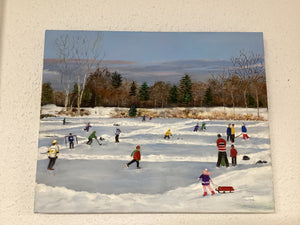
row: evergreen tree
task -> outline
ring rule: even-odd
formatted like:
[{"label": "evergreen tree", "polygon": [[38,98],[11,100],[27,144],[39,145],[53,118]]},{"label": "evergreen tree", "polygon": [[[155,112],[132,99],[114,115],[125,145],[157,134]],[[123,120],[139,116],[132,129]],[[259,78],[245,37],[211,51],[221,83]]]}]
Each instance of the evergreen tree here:
[{"label": "evergreen tree", "polygon": [[169,99],[171,103],[177,103],[178,101],[178,89],[176,85],[173,85],[171,89],[170,88],[170,92]]},{"label": "evergreen tree", "polygon": [[180,101],[183,103],[190,103],[192,100],[192,82],[190,76],[188,74],[184,74],[186,75],[180,80],[180,85],[179,89],[180,95]]},{"label": "evergreen tree", "polygon": [[111,80],[112,86],[115,88],[117,88],[121,86],[122,84],[122,78],[121,74],[117,73],[119,72],[114,72],[113,74],[112,72]]},{"label": "evergreen tree", "polygon": [[256,107],[256,103],[254,98],[250,93],[248,96],[248,106],[251,107]]},{"label": "evergreen tree", "polygon": [[42,86],[42,90],[41,105],[51,104],[53,99],[53,90],[50,83],[44,83]]},{"label": "evergreen tree", "polygon": [[129,116],[131,117],[135,117],[137,114],[137,108],[133,105],[132,105],[129,111]]},{"label": "evergreen tree", "polygon": [[136,83],[133,81],[131,85],[129,95],[132,96],[136,96],[136,92],[137,86],[136,88]]},{"label": "evergreen tree", "polygon": [[208,106],[212,106],[213,102],[213,94],[211,88],[209,87],[206,91],[205,93],[204,104]]},{"label": "evergreen tree", "polygon": [[149,88],[146,82],[144,82],[141,87],[139,93],[139,98],[141,101],[145,101],[149,100]]}]

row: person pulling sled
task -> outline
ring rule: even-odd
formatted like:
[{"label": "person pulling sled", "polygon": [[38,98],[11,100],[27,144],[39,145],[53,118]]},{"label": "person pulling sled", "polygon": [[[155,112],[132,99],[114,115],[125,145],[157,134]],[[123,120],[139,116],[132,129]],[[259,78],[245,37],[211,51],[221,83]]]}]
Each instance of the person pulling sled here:
[{"label": "person pulling sled", "polygon": [[212,181],[210,177],[211,173],[206,170],[208,169],[204,169],[203,171],[203,175],[202,173],[198,179],[197,177],[197,181],[200,181],[198,180],[202,179],[202,184],[204,193],[203,196],[206,196],[207,194],[207,187],[211,193],[211,195],[214,195],[215,193],[211,187],[210,184]]}]

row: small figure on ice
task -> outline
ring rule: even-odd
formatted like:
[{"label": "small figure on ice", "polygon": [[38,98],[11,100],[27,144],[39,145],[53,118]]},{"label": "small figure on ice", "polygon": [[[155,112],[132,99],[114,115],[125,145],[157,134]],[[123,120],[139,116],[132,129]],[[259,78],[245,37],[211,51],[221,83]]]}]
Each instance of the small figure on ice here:
[{"label": "small figure on ice", "polygon": [[232,158],[232,165],[233,167],[237,165],[237,160],[236,159],[237,155],[237,151],[234,146],[233,143],[231,146],[230,155]]},{"label": "small figure on ice", "polygon": [[244,123],[242,123],[242,127],[241,128],[243,136],[243,140],[245,140],[247,138],[248,141],[249,137],[247,134],[247,129]]},{"label": "small figure on ice", "polygon": [[118,127],[115,132],[115,143],[119,143],[119,136],[121,132],[121,131]]},{"label": "small figure on ice", "polygon": [[206,123],[204,122],[202,122],[201,129],[203,131],[204,131],[208,128],[206,128]]},{"label": "small figure on ice", "polygon": [[146,115],[143,115],[142,120],[142,121],[146,121]]},{"label": "small figure on ice", "polygon": [[231,126],[231,142],[234,143],[235,139],[235,128],[233,123]]},{"label": "small figure on ice", "polygon": [[63,125],[67,124],[66,123],[66,118],[64,118],[63,121]]},{"label": "small figure on ice", "polygon": [[69,142],[69,147],[70,149],[74,149],[74,142],[75,138],[78,145],[77,135],[76,137],[76,135],[72,135],[72,133],[68,133],[70,134],[67,136],[65,136],[65,143]]},{"label": "small figure on ice", "polygon": [[48,170],[54,170],[53,167],[57,158],[59,154],[59,148],[57,144],[57,141],[55,140],[53,140],[52,144],[49,148],[47,154],[49,159]]},{"label": "small figure on ice", "polygon": [[164,139],[168,138],[169,140],[171,135],[172,136],[171,130],[169,128],[165,134]]},{"label": "small figure on ice", "polygon": [[193,131],[196,132],[199,130],[199,123],[197,123],[196,126],[195,126]]},{"label": "small figure on ice", "polygon": [[211,187],[210,184],[212,181],[210,177],[211,173],[206,169],[204,169],[203,171],[203,175],[202,173],[198,179],[197,177],[197,181],[200,181],[198,180],[202,179],[202,184],[204,193],[203,196],[206,196],[207,194],[207,187],[211,193],[211,195],[214,195],[215,193]]},{"label": "small figure on ice", "polygon": [[218,167],[219,168],[222,161],[225,160],[225,162],[224,162],[227,168],[228,166],[229,168],[229,164],[226,151],[226,141],[222,138],[220,134],[217,134],[218,138],[216,142],[218,149],[218,158],[216,167]]},{"label": "small figure on ice", "polygon": [[92,126],[91,127],[90,122],[88,122],[87,126],[83,129],[88,132],[89,132],[89,130]]},{"label": "small figure on ice", "polygon": [[88,137],[88,142],[85,144],[91,145],[93,141],[92,139],[94,139],[92,138],[96,139],[96,140],[100,146],[101,144],[98,140],[96,135],[96,131],[91,132],[93,133]]},{"label": "small figure on ice", "polygon": [[227,131],[227,143],[230,139],[231,141],[231,124],[228,124]]},{"label": "small figure on ice", "polygon": [[128,163],[126,163],[126,165],[127,169],[130,165],[131,164],[135,162],[136,162],[137,168],[138,169],[142,168],[140,167],[139,166],[139,162],[141,159],[140,148],[139,144],[137,147],[136,145],[136,150],[135,150],[131,153],[131,157],[133,157],[133,159]]}]

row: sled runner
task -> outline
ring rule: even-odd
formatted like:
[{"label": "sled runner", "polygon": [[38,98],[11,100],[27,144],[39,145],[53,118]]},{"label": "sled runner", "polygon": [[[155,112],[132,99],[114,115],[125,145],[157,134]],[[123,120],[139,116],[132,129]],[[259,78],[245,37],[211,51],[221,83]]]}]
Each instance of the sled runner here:
[{"label": "sled runner", "polygon": [[223,193],[227,192],[231,192],[230,193],[234,191],[234,188],[231,186],[218,186],[215,190],[219,192],[217,193],[223,192]]}]

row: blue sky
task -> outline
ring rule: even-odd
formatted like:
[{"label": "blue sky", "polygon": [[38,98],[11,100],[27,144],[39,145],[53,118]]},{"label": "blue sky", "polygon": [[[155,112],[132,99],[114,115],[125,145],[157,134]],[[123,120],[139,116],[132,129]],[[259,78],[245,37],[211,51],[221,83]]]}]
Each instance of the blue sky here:
[{"label": "blue sky", "polygon": [[[117,60],[132,61],[140,63],[144,63],[166,61],[200,59],[221,60],[228,60],[233,56],[237,56],[242,49],[259,54],[264,55],[263,46],[263,34],[255,32],[240,33],[238,32],[206,32],[125,32],[103,31],[102,54],[103,60]],[[91,40],[95,40],[97,32],[91,31],[57,31],[47,30],[45,38],[45,47],[44,58],[57,58],[55,46],[55,39],[61,35],[68,34],[77,36],[84,34]]]}]

